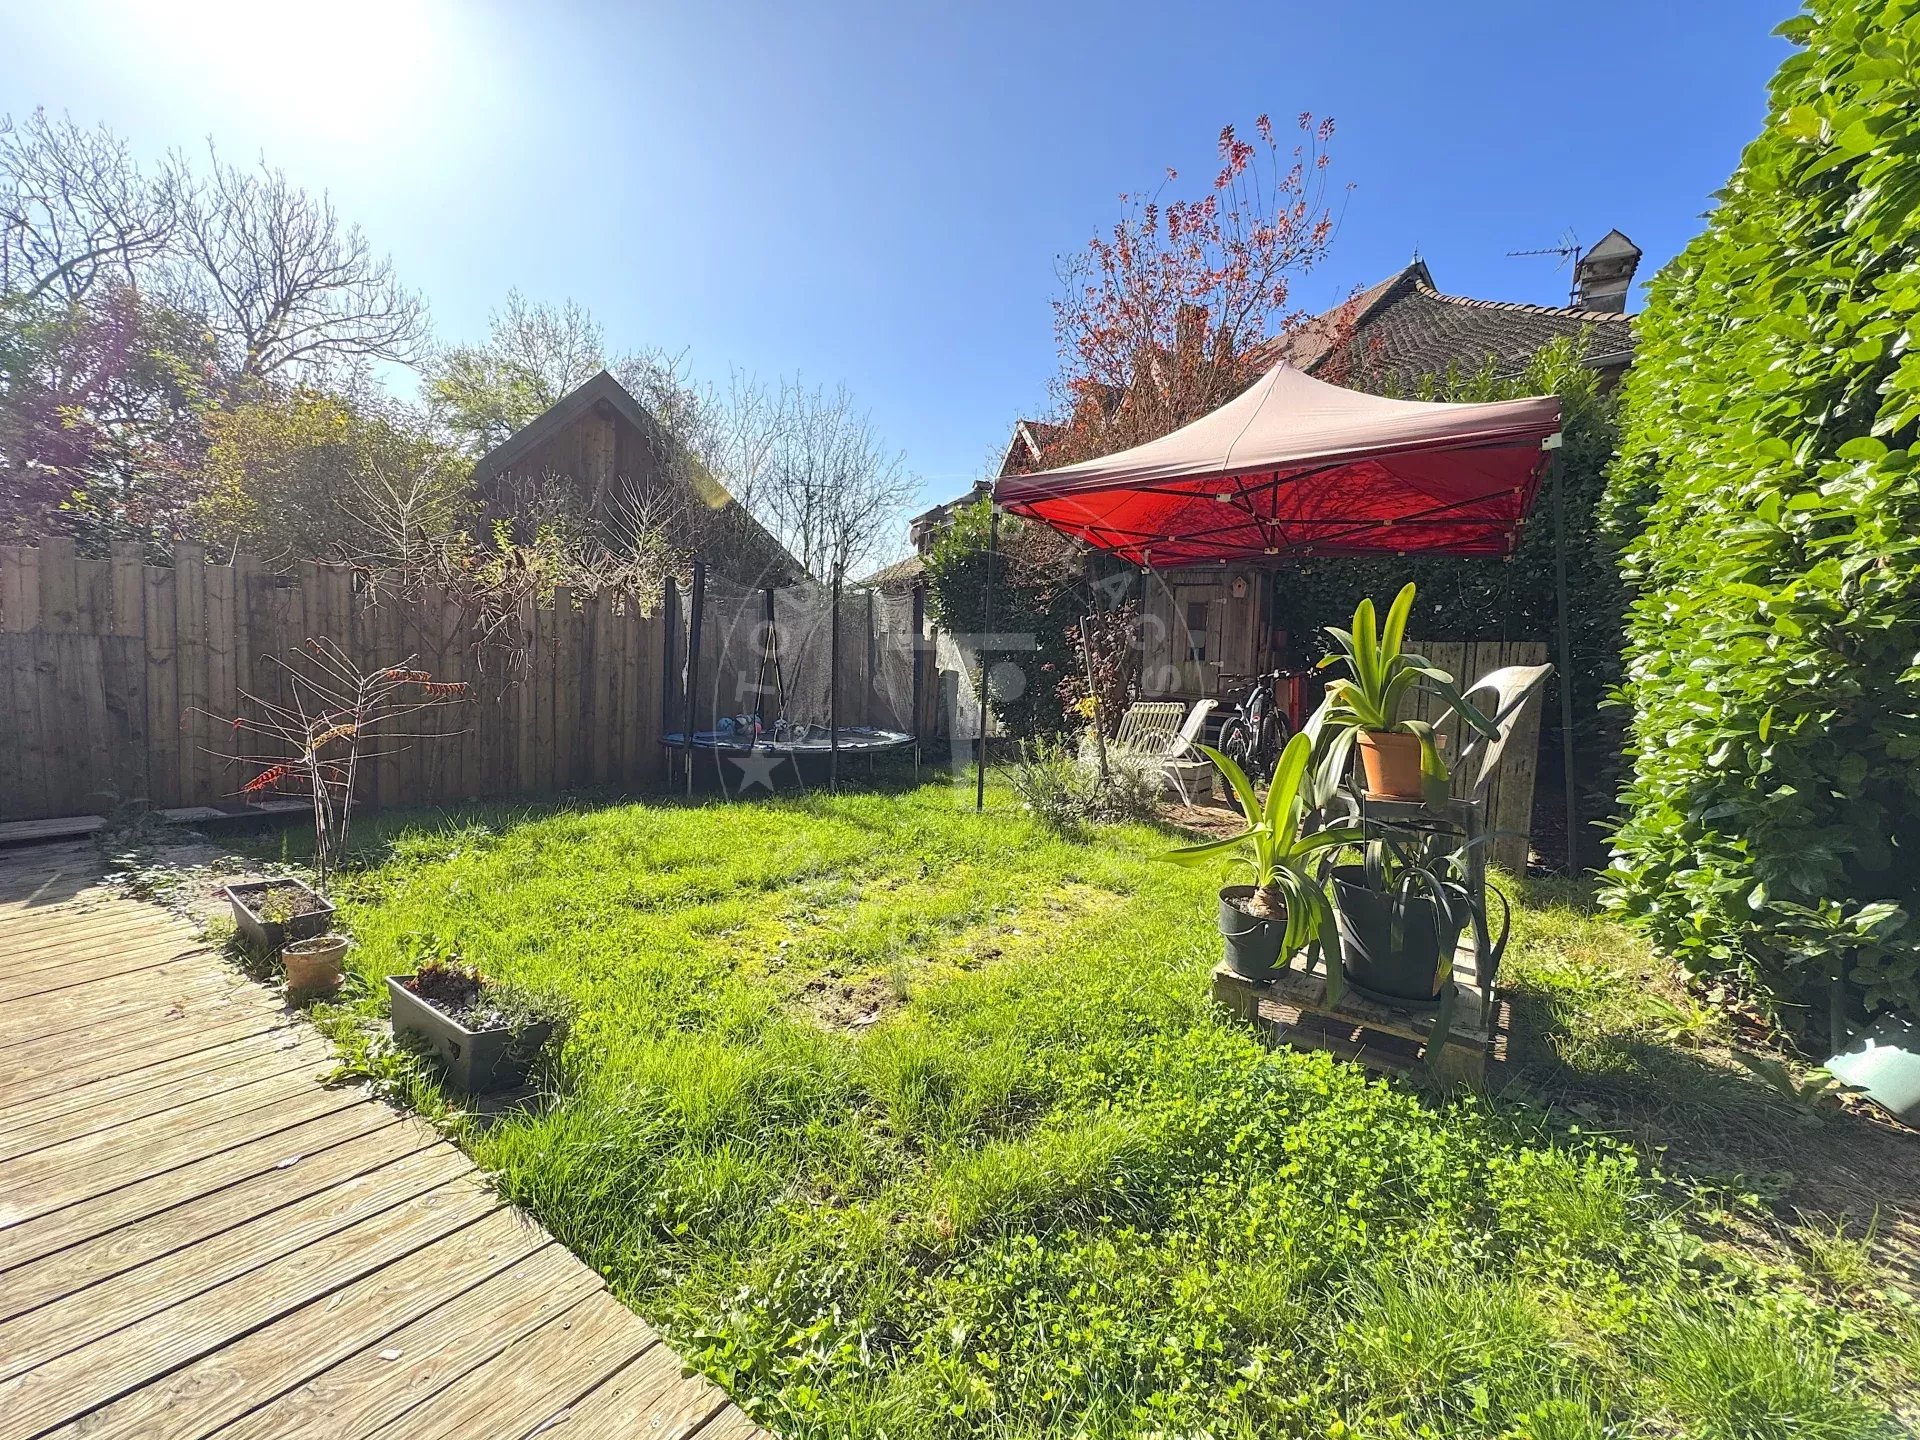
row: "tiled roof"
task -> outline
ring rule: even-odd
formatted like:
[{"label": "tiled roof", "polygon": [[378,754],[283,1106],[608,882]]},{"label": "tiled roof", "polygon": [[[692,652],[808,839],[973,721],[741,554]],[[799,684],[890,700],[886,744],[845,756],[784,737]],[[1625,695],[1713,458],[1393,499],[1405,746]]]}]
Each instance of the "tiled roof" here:
[{"label": "tiled roof", "polygon": [[1473,299],[1438,292],[1424,263],[1417,261],[1394,276],[1313,321],[1292,336],[1273,343],[1266,364],[1286,357],[1311,374],[1325,370],[1334,357],[1331,331],[1352,328],[1345,355],[1360,376],[1410,378],[1441,373],[1454,366],[1475,372],[1491,360],[1498,374],[1518,373],[1538,350],[1561,337],[1572,337],[1584,344],[1589,363],[1603,369],[1620,368],[1630,359],[1634,343],[1632,318],[1622,313]]},{"label": "tiled roof", "polygon": [[860,583],[866,586],[881,588],[908,586],[918,581],[926,569],[926,563],[923,555],[914,554],[886,566],[865,577]]}]

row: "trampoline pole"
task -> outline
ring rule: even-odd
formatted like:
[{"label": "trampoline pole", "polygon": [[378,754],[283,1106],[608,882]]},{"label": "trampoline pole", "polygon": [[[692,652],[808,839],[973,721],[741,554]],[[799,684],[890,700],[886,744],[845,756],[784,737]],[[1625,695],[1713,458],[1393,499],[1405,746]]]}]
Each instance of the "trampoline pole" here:
[{"label": "trampoline pole", "polygon": [[697,677],[705,594],[705,562],[696,559],[693,564],[686,673],[687,677],[685,704],[686,773],[685,777],[686,793],[690,798],[693,792],[694,750],[693,740],[696,711]]},{"label": "trampoline pole", "polygon": [[[660,727],[663,739],[671,730],[674,678],[679,615],[679,600],[677,582],[670,574],[664,581],[662,604],[664,639],[662,649],[662,670]],[[662,779],[671,784],[669,771],[663,756]]]},{"label": "trampoline pole", "polygon": [[837,794],[839,734],[840,664],[840,610],[842,577],[840,567],[835,565],[831,587],[830,662],[829,714],[830,720],[830,765],[829,772],[830,792]]},{"label": "trampoline pole", "polygon": [[984,778],[987,742],[988,718],[988,638],[991,634],[993,622],[993,583],[998,534],[998,508],[990,504],[989,539],[985,568],[984,625],[977,655],[980,671],[978,732],[976,758],[976,812],[984,809]]}]

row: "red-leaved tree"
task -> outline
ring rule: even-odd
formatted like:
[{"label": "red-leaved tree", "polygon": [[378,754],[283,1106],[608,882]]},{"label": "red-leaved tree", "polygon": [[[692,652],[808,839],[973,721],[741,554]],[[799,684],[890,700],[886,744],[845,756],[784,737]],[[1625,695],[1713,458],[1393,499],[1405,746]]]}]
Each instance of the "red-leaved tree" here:
[{"label": "red-leaved tree", "polygon": [[1122,195],[1122,218],[1062,264],[1062,294],[1053,307],[1062,367],[1052,386],[1060,424],[1042,451],[1046,467],[1107,453],[1162,436],[1224,404],[1278,357],[1276,345],[1311,322],[1292,300],[1293,284],[1325,259],[1337,223],[1327,191],[1332,120],[1299,115],[1300,142],[1284,153],[1266,114],[1256,118],[1254,141],[1227,125],[1218,137],[1220,168],[1207,189],[1195,198],[1168,198],[1165,191],[1179,180],[1174,169],[1156,193]]}]

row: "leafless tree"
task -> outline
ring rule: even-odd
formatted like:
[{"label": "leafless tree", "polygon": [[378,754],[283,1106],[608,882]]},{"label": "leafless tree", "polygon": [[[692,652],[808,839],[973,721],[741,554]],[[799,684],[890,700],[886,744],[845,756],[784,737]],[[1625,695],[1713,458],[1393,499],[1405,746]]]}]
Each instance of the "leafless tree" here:
[{"label": "leafless tree", "polygon": [[281,373],[312,373],[378,359],[413,364],[424,354],[428,317],[422,298],[398,284],[389,258],[376,256],[358,225],[344,225],[325,191],[316,196],[290,183],[283,172],[264,163],[248,170],[223,162],[209,143],[210,172],[184,197],[172,276],[181,308],[204,315],[238,376],[251,379]]},{"label": "leafless tree", "polygon": [[867,414],[857,410],[847,387],[809,389],[797,378],[783,384],[775,418],[771,457],[764,478],[762,508],[776,534],[805,569],[819,577],[846,576],[874,561],[893,541],[902,511],[917,486],[905,467],[904,453],[886,449]]},{"label": "leafless tree", "polygon": [[138,271],[162,252],[176,232],[181,198],[180,168],[170,161],[151,176],[143,175],[124,142],[104,127],[84,131],[68,116],[55,121],[39,108],[22,121],[0,115],[0,290],[34,299],[50,295],[71,304],[84,300],[103,278],[132,287]]}]

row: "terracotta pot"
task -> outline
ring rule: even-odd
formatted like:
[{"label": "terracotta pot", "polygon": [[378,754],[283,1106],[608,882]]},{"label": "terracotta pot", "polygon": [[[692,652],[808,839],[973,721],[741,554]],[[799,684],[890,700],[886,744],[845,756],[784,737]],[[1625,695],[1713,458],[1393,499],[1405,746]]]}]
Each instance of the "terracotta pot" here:
[{"label": "terracotta pot", "polygon": [[303,993],[329,993],[337,989],[343,977],[343,959],[348,943],[347,937],[342,935],[326,935],[290,943],[281,951],[288,991]]},{"label": "terracotta pot", "polygon": [[1357,744],[1361,756],[1366,789],[1369,794],[1381,798],[1420,800],[1424,798],[1420,742],[1417,736],[1403,731],[1368,731],[1359,733]]}]

